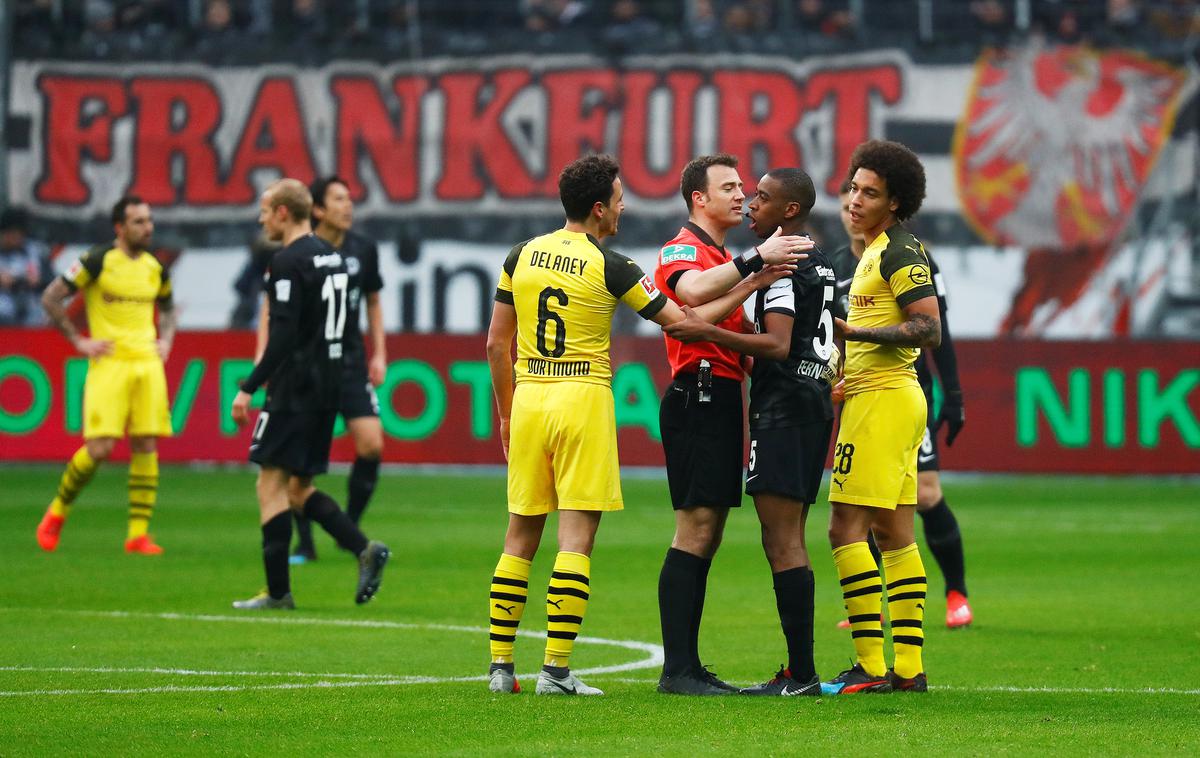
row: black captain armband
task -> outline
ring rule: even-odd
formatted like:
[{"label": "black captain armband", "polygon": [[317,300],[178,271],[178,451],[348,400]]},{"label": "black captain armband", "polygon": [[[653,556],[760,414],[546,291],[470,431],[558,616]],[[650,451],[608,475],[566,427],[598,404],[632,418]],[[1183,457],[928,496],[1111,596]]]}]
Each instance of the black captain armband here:
[{"label": "black captain armband", "polygon": [[764,267],[764,261],[757,247],[754,247],[733,258],[735,266],[743,278],[759,271]]}]

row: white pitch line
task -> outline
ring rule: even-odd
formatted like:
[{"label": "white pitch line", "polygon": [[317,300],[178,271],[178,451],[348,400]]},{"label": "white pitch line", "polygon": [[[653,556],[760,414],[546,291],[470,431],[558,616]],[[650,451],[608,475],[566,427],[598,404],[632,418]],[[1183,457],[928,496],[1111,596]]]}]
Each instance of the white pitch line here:
[{"label": "white pitch line", "polygon": [[71,667],[63,666],[53,667],[19,666],[0,666],[0,671],[51,673],[83,673],[158,674],[186,676],[287,677],[291,678],[304,677],[313,678],[383,680],[396,679],[396,675],[382,674],[326,673],[302,672],[204,670],[154,667]]},{"label": "white pitch line", "polygon": [[[245,623],[443,631],[486,635],[487,628],[456,625],[408,623],[378,620],[324,619],[290,616],[187,614],[170,612],[156,613],[123,611],[53,610],[22,608],[0,608],[0,611],[22,611],[38,613],[51,613],[123,619],[149,619],[219,623]],[[631,640],[615,640],[580,635],[576,643],[611,646],[645,653],[645,658],[626,663],[577,669],[575,674],[589,676],[658,668],[665,662],[662,645]],[[352,683],[319,683],[319,686],[349,686],[390,684],[408,684],[485,681],[488,675],[448,677],[296,673],[230,672],[211,672],[212,675],[235,676],[284,676],[342,678],[356,678],[360,680]],[[134,690],[60,690],[0,692],[0,697],[27,694],[86,694],[90,693],[133,694],[140,692],[169,692],[194,690],[149,688]],[[193,673],[185,669],[145,670],[129,669],[91,669],[90,673],[159,673],[177,675],[208,675],[209,671]],[[294,689],[310,686],[298,683],[286,685],[234,686],[243,689]],[[546,639],[546,631],[529,630],[520,633],[523,638]],[[37,670],[23,667],[0,667],[0,670]],[[525,678],[536,678],[537,672],[518,675]],[[227,691],[223,689],[202,688],[194,691]],[[40,669],[51,672],[57,669]]]},{"label": "white pitch line", "polygon": [[[1200,695],[1200,689],[1148,688],[1118,688],[1112,687],[1096,688],[993,686],[930,685],[931,691],[946,691],[980,693],[1049,694],[1130,694],[1139,695],[1154,694],[1177,695]],[[658,679],[621,677],[605,681],[629,684],[656,684]]]}]

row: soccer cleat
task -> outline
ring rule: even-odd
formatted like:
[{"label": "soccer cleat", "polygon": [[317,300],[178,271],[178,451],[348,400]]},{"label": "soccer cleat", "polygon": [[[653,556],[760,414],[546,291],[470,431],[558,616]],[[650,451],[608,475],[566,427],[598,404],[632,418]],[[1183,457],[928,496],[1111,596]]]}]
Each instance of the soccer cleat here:
[{"label": "soccer cleat", "polygon": [[832,695],[862,693],[883,693],[892,691],[887,676],[873,676],[867,673],[858,662],[854,666],[842,672],[831,681],[821,683],[820,689],[822,695]]},{"label": "soccer cleat", "polygon": [[297,547],[289,557],[289,565],[302,565],[317,561],[317,555],[314,548],[308,547]]},{"label": "soccer cleat", "polygon": [[660,678],[657,688],[658,693],[671,694],[710,696],[727,695],[739,692],[737,688],[722,681],[706,668],[702,667],[698,670],[691,670],[678,675],[670,676],[663,674]]},{"label": "soccer cleat", "polygon": [[497,693],[502,693],[519,694],[521,690],[519,683],[513,672],[497,664],[493,664],[489,671],[489,691]]},{"label": "soccer cleat", "polygon": [[819,676],[815,675],[808,681],[803,682],[793,678],[789,669],[782,666],[772,679],[762,684],[741,689],[740,694],[748,695],[794,696],[798,695],[817,696],[821,695],[821,682]]},{"label": "soccer cleat", "polygon": [[966,627],[972,623],[973,615],[966,596],[957,591],[953,590],[946,595],[947,606],[946,617],[946,626],[951,629]]},{"label": "soccer cleat", "polygon": [[64,517],[54,515],[48,508],[37,528],[36,535],[38,544],[44,551],[51,552],[56,550],[59,540],[61,531],[65,522]]},{"label": "soccer cleat", "polygon": [[125,552],[129,554],[155,555],[159,555],[163,553],[163,548],[153,542],[152,538],[147,533],[136,538],[130,539],[125,542]]},{"label": "soccer cleat", "polygon": [[886,675],[887,680],[893,691],[923,693],[927,692],[928,687],[926,674],[922,672],[911,678],[902,678],[895,674],[894,670],[889,669]]},{"label": "soccer cleat", "polygon": [[543,670],[539,673],[535,692],[539,695],[601,695],[604,693],[599,689],[585,684],[574,675],[568,672],[565,677],[559,678],[554,676]]},{"label": "soccer cleat", "polygon": [[376,593],[381,583],[383,570],[390,556],[390,552],[385,544],[375,541],[371,541],[359,557],[359,575],[355,598],[355,602],[360,605],[369,601]]},{"label": "soccer cleat", "polygon": [[266,589],[246,600],[236,601],[232,603],[233,608],[241,610],[294,610],[295,606],[292,594],[290,592],[277,599],[272,597]]}]

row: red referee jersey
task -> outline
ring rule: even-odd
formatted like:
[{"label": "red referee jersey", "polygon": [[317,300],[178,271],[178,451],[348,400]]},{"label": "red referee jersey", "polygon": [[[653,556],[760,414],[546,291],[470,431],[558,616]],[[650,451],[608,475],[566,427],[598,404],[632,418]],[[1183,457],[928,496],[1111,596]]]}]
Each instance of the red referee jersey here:
[{"label": "red referee jersey", "polygon": [[[706,232],[697,225],[688,221],[676,236],[662,247],[654,275],[656,287],[677,304],[683,304],[672,286],[684,271],[703,271],[728,262],[731,258],[722,246],[718,246]],[[712,364],[713,375],[741,381],[744,377],[740,353],[709,342],[683,343],[664,334],[667,354],[673,377],[683,373],[695,373],[701,359],[707,359]],[[739,308],[719,324],[722,328],[742,333],[743,311]]]}]

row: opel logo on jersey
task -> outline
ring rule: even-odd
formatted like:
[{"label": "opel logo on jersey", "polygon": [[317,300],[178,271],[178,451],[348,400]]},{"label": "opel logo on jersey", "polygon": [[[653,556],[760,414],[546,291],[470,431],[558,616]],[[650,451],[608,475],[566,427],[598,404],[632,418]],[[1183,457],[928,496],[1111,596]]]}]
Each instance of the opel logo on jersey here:
[{"label": "opel logo on jersey", "polygon": [[923,266],[912,266],[909,271],[908,275],[910,279],[914,284],[919,286],[928,284],[930,281],[929,270]]}]

